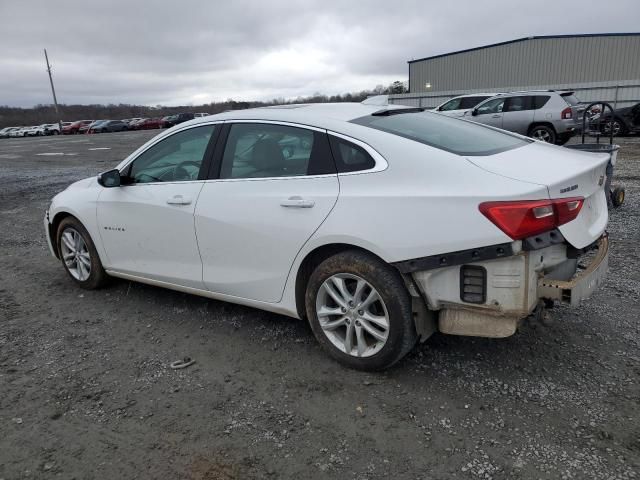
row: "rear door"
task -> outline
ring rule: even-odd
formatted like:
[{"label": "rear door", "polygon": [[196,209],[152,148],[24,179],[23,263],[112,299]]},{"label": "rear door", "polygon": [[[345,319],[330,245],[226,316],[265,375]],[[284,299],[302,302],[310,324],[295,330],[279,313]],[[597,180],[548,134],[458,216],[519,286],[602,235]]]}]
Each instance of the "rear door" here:
[{"label": "rear door", "polygon": [[203,265],[203,280],[206,288],[213,292],[267,302],[277,302],[281,300],[287,276],[297,254],[305,243],[330,213],[338,198],[338,180],[326,133],[322,131],[288,124],[261,122],[238,122],[227,126],[223,134],[227,143],[217,151],[212,177],[203,187],[195,210],[195,227]]},{"label": "rear door", "polygon": [[469,118],[469,120],[499,128],[503,128],[503,110],[506,98],[496,98],[487,101],[479,105],[473,112],[477,113]]},{"label": "rear door", "polygon": [[506,130],[524,135],[528,133],[529,127],[533,121],[534,114],[533,105],[532,106],[533,100],[531,96],[516,96],[506,99],[503,111],[503,115],[502,128]]}]

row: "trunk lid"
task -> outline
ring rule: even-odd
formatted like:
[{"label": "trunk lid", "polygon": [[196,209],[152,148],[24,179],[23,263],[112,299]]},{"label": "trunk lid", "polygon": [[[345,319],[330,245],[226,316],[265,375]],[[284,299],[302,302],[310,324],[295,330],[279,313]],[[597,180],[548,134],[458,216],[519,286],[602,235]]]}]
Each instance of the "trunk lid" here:
[{"label": "trunk lid", "polygon": [[594,242],[603,234],[608,222],[608,214],[605,190],[606,178],[606,168],[610,158],[610,154],[581,152],[534,141],[527,146],[485,157],[467,157],[470,162],[483,169],[499,175],[518,180],[539,184],[546,186],[551,199],[574,197],[584,197],[584,204],[577,218],[559,228],[567,241],[576,248],[583,248]]}]

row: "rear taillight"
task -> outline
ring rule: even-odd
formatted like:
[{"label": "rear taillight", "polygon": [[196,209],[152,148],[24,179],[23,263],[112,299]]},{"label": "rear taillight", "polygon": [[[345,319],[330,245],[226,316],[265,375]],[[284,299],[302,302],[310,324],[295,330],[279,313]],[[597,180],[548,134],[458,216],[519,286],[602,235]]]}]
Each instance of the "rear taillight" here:
[{"label": "rear taillight", "polygon": [[515,240],[522,239],[552,230],[575,219],[581,210],[584,201],[583,197],[574,197],[552,200],[514,201],[486,202],[479,205],[479,210],[493,223],[511,238]]},{"label": "rear taillight", "polygon": [[568,107],[561,111],[561,118],[564,119],[570,119],[573,117],[573,113],[571,107]]}]

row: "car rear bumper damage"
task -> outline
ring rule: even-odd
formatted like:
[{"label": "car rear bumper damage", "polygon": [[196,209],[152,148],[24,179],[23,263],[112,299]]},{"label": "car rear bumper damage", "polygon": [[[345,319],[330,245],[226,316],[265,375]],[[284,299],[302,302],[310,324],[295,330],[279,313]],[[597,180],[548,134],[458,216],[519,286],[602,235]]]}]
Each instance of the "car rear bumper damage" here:
[{"label": "car rear bumper damage", "polygon": [[[516,241],[506,250],[505,246],[485,247],[480,254],[484,256],[477,261],[439,267],[431,260],[419,259],[395,264],[403,275],[413,299],[417,330],[423,340],[435,331],[449,334],[492,337],[498,338],[513,335],[521,321],[545,305],[557,301],[576,306],[591,295],[604,281],[608,269],[609,241],[606,233],[590,246],[581,250],[574,249],[560,236],[544,238],[538,249],[529,242]],[[474,250],[439,256],[447,261],[470,258]],[[505,256],[498,256],[497,251],[508,252]],[[487,258],[488,253],[494,251],[492,258]],[[588,264],[579,266],[579,262]]]}]

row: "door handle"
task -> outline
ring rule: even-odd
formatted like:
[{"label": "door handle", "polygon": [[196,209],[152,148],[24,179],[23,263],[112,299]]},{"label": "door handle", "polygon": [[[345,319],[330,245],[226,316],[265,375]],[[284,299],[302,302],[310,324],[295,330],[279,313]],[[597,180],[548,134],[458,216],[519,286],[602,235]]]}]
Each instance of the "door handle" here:
[{"label": "door handle", "polygon": [[287,199],[281,201],[280,205],[283,207],[292,208],[312,208],[316,203],[312,200],[306,200],[300,196],[292,196]]},{"label": "door handle", "polygon": [[184,196],[180,194],[177,194],[167,199],[166,203],[170,205],[187,205],[191,204],[191,198],[187,196]]},{"label": "door handle", "polygon": [[499,118],[502,116],[499,114],[496,114],[492,115],[492,118]]}]

